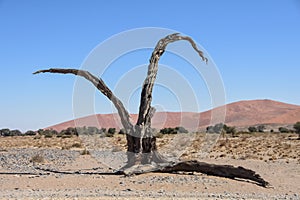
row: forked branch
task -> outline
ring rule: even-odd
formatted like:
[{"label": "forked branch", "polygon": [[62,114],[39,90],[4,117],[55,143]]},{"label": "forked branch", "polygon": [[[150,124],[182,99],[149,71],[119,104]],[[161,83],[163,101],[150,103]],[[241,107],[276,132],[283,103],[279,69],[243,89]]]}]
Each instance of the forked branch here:
[{"label": "forked branch", "polygon": [[163,54],[168,44],[181,40],[185,40],[189,42],[192,46],[195,51],[199,54],[203,61],[207,62],[209,60],[204,56],[203,52],[198,49],[196,44],[190,37],[186,36],[180,36],[179,33],[175,33],[167,36],[159,40],[151,56],[149,65],[148,66],[148,73],[146,78],[144,81],[142,89],[140,102],[139,113],[137,124],[138,125],[142,125],[150,127],[151,125],[151,118],[153,115],[151,106],[152,98],[152,92],[158,69],[158,63],[160,58]]}]

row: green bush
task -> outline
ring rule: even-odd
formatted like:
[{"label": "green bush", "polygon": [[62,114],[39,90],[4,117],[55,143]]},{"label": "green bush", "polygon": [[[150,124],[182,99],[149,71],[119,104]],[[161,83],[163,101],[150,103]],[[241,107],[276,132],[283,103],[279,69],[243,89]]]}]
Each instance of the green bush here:
[{"label": "green bush", "polygon": [[224,124],[223,123],[219,123],[215,125],[213,129],[215,133],[221,133],[224,128]]},{"label": "green bush", "polygon": [[3,136],[11,136],[10,130],[8,129],[1,129],[0,131],[0,135]]},{"label": "green bush", "polygon": [[126,134],[126,130],[123,128],[124,129],[120,129],[119,134],[123,134],[122,135]]},{"label": "green bush", "polygon": [[[73,136],[74,135],[78,136],[78,133],[77,128],[71,127],[68,128],[63,130],[59,133],[57,133],[58,138],[59,137],[68,138]],[[67,136],[69,137],[64,137]]]},{"label": "green bush", "polygon": [[[107,137],[114,137],[114,134],[108,133],[109,132],[105,133],[104,132],[104,136]],[[102,137],[103,137],[103,136],[99,136]]]},{"label": "green bush", "polygon": [[116,129],[114,128],[109,128],[108,130],[108,134],[110,134],[114,135],[116,131]]},{"label": "green bush", "polygon": [[172,128],[168,127],[170,128],[164,128],[160,130],[160,133],[165,134],[176,134],[179,132],[174,128]]},{"label": "green bush", "polygon": [[257,132],[257,128],[253,126],[251,126],[248,128],[249,132],[254,133],[252,132]]},{"label": "green bush", "polygon": [[279,127],[279,129],[278,129],[280,133],[289,133],[290,131],[288,128],[284,127]]},{"label": "green bush", "polygon": [[217,123],[219,124],[215,124],[214,126],[209,126],[206,128],[206,132],[209,133],[222,133],[226,132],[224,133],[235,135],[236,133],[236,129],[235,127],[227,126],[228,125],[221,123]]},{"label": "green bush", "polygon": [[62,135],[61,138],[63,139],[68,138],[72,138],[74,136],[72,135]]},{"label": "green bush", "polygon": [[214,133],[214,126],[208,126],[206,129],[206,133]]},{"label": "green bush", "polygon": [[106,131],[106,128],[101,128],[100,130],[100,134],[105,133],[106,133],[107,129]]},{"label": "green bush", "polygon": [[299,135],[299,140],[300,138],[300,122],[298,122],[294,124],[293,128],[294,128],[296,133]]},{"label": "green bush", "polygon": [[188,133],[188,129],[187,131],[184,127],[176,127],[175,130],[179,133]]},{"label": "green bush", "polygon": [[2,136],[22,136],[23,135],[21,131],[17,130],[3,129],[1,130],[0,131]]},{"label": "green bush", "polygon": [[75,128],[78,135],[84,135],[88,133],[86,132],[88,132],[86,127],[85,126],[83,127],[77,127]]},{"label": "green bush", "polygon": [[44,130],[41,135],[44,135],[45,138],[51,138],[55,135],[58,135],[58,131],[54,130]]},{"label": "green bush", "polygon": [[227,134],[230,134],[235,135],[236,133],[236,128],[233,126],[227,126],[225,123],[223,127],[223,128]]},{"label": "green bush", "polygon": [[53,136],[53,134],[49,133],[48,133],[43,136],[46,138],[52,138]]},{"label": "green bush", "polygon": [[206,132],[209,133],[221,133],[223,131],[227,132],[226,131],[225,129],[229,126],[226,126],[226,125],[222,123],[217,123],[219,124],[215,124],[214,126],[209,126],[206,128]]},{"label": "green bush", "polygon": [[28,131],[26,131],[25,134],[27,136],[35,136],[36,134],[37,133],[31,130]]},{"label": "green bush", "polygon": [[92,134],[90,135],[96,134],[100,134],[100,130],[96,127],[88,127],[87,130],[88,134]]},{"label": "green bush", "polygon": [[260,133],[264,132],[265,126],[263,125],[259,125],[257,128],[258,132],[262,132]]},{"label": "green bush", "polygon": [[39,135],[43,135],[44,129],[40,129],[37,131]]}]

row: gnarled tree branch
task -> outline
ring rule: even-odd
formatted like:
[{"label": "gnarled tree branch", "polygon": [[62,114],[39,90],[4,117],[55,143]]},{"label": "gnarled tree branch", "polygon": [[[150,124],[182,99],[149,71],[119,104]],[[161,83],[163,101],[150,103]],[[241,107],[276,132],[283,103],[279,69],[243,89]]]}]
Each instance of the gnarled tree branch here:
[{"label": "gnarled tree branch", "polygon": [[205,162],[201,162],[194,160],[189,161],[184,161],[176,163],[170,164],[157,164],[156,166],[150,165],[137,165],[131,168],[127,169],[121,173],[128,176],[135,174],[135,175],[147,173],[152,172],[171,173],[178,172],[197,172],[209,175],[233,179],[237,179],[250,180],[261,186],[266,187],[271,185],[266,181],[258,174],[253,170],[244,168],[240,166],[236,167],[231,165],[227,165],[211,164]]},{"label": "gnarled tree branch", "polygon": [[205,63],[208,59],[203,55],[203,52],[198,49],[194,41],[190,37],[186,36],[180,36],[179,33],[174,33],[163,38],[159,40],[153,52],[152,53],[148,67],[148,72],[143,84],[141,95],[139,111],[138,119],[136,124],[141,131],[140,135],[141,141],[136,141],[143,144],[137,146],[142,147],[143,156],[142,163],[150,163],[151,161],[158,162],[167,162],[157,151],[156,142],[156,137],[152,135],[151,124],[151,118],[153,117],[155,110],[151,105],[152,99],[152,92],[155,80],[157,75],[158,69],[158,63],[160,58],[163,54],[168,44],[181,40],[185,40],[189,42]]},{"label": "gnarled tree branch", "polygon": [[113,93],[104,82],[101,78],[98,78],[87,71],[75,69],[65,69],[55,68],[51,68],[49,69],[36,71],[32,74],[47,73],[55,73],[68,74],[72,74],[83,77],[89,81],[103,94],[110,100],[111,100],[116,108],[121,119],[121,122],[124,127],[127,131],[128,132],[133,132],[133,126],[130,122],[129,117],[130,117],[128,112],[125,108],[123,104]]},{"label": "gnarled tree branch", "polygon": [[168,44],[181,40],[185,40],[189,42],[202,59],[203,61],[207,62],[208,60],[203,54],[203,52],[198,49],[195,42],[189,37],[187,36],[180,36],[179,33],[175,33],[165,37],[158,41],[154,50],[151,56],[149,65],[148,66],[148,73],[146,78],[144,81],[142,89],[140,103],[138,120],[137,121],[137,125],[151,126],[151,116],[153,115],[151,111],[152,93],[152,92],[158,69],[158,63],[160,58],[163,54]]}]

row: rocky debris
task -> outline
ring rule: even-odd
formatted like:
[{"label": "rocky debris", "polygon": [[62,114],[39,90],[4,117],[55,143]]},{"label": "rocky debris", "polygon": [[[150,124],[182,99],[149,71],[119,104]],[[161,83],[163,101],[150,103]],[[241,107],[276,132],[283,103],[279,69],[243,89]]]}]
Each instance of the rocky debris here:
[{"label": "rocky debris", "polygon": [[36,165],[44,165],[48,167],[60,167],[65,165],[74,161],[76,157],[80,155],[80,153],[76,151],[67,150],[51,149],[13,149],[5,152],[0,152],[0,167],[5,170],[10,172],[23,173],[36,173],[38,172],[35,168]]},{"label": "rocky debris", "polygon": [[[134,176],[127,177],[119,176],[91,175],[84,174],[64,175],[53,173],[46,174],[48,176],[43,175],[41,170],[37,170],[36,166],[43,168],[61,170],[65,167],[69,169],[70,164],[76,161],[76,159],[81,158],[80,151],[71,150],[49,149],[12,149],[5,151],[0,151],[0,172],[33,173],[38,175],[25,175],[30,180],[43,181],[54,176],[55,181],[64,182],[66,177],[77,176],[79,181],[81,177],[88,177],[91,181],[90,185],[97,179],[106,182],[105,186],[81,187],[76,188],[72,187],[58,188],[54,186],[50,186],[46,188],[41,188],[38,186],[31,186],[25,187],[17,184],[12,186],[12,189],[4,189],[0,187],[0,199],[80,199],[84,198],[91,199],[140,199],[138,198],[151,199],[155,198],[162,199],[224,199],[269,199],[273,200],[278,199],[299,199],[299,194],[290,192],[278,194],[268,193],[270,189],[260,188],[260,191],[252,191],[248,193],[239,191],[237,192],[231,192],[224,190],[224,192],[213,192],[215,188],[221,188],[229,184],[232,184],[232,180],[211,177],[200,173],[188,174],[190,173],[162,174],[157,174]],[[95,158],[99,163],[117,161],[111,165],[115,167],[123,165],[126,157],[125,153],[119,152],[99,151],[91,150],[91,156]],[[0,185],[5,185],[8,177],[0,176]],[[13,177],[19,180],[22,175],[8,176]],[[190,188],[189,192],[183,189],[176,189],[176,187],[183,188]],[[106,185],[116,183],[115,185],[106,187]],[[113,169],[100,169],[104,171]],[[116,178],[116,182],[110,181]],[[170,185],[171,189],[165,188]]]}]

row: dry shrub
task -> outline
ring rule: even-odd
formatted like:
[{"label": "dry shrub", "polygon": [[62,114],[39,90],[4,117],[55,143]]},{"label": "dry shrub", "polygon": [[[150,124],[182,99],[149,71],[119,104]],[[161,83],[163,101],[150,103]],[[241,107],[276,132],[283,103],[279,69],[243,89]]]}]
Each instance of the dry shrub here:
[{"label": "dry shrub", "polygon": [[38,154],[34,156],[33,156],[30,161],[30,162],[37,163],[44,163],[45,161],[44,157],[42,155]]},{"label": "dry shrub", "polygon": [[72,144],[71,148],[81,148],[83,146],[81,145],[83,144],[79,143],[75,142],[77,143]]},{"label": "dry shrub", "polygon": [[68,138],[72,138],[74,136],[72,135],[63,135],[60,137],[64,139]]},{"label": "dry shrub", "polygon": [[114,146],[111,151],[114,152],[119,152],[124,150],[119,146]]},{"label": "dry shrub", "polygon": [[37,136],[34,136],[33,140],[34,138],[34,140],[41,139],[41,136],[39,135],[35,135]]},{"label": "dry shrub", "polygon": [[244,136],[242,137],[241,138],[242,143],[243,142],[247,140],[248,137]]},{"label": "dry shrub", "polygon": [[219,147],[221,147],[226,146],[226,142],[227,141],[223,140],[221,142],[220,140]]},{"label": "dry shrub", "polygon": [[85,150],[81,151],[80,155],[90,155],[90,153],[87,149],[83,149]]}]

